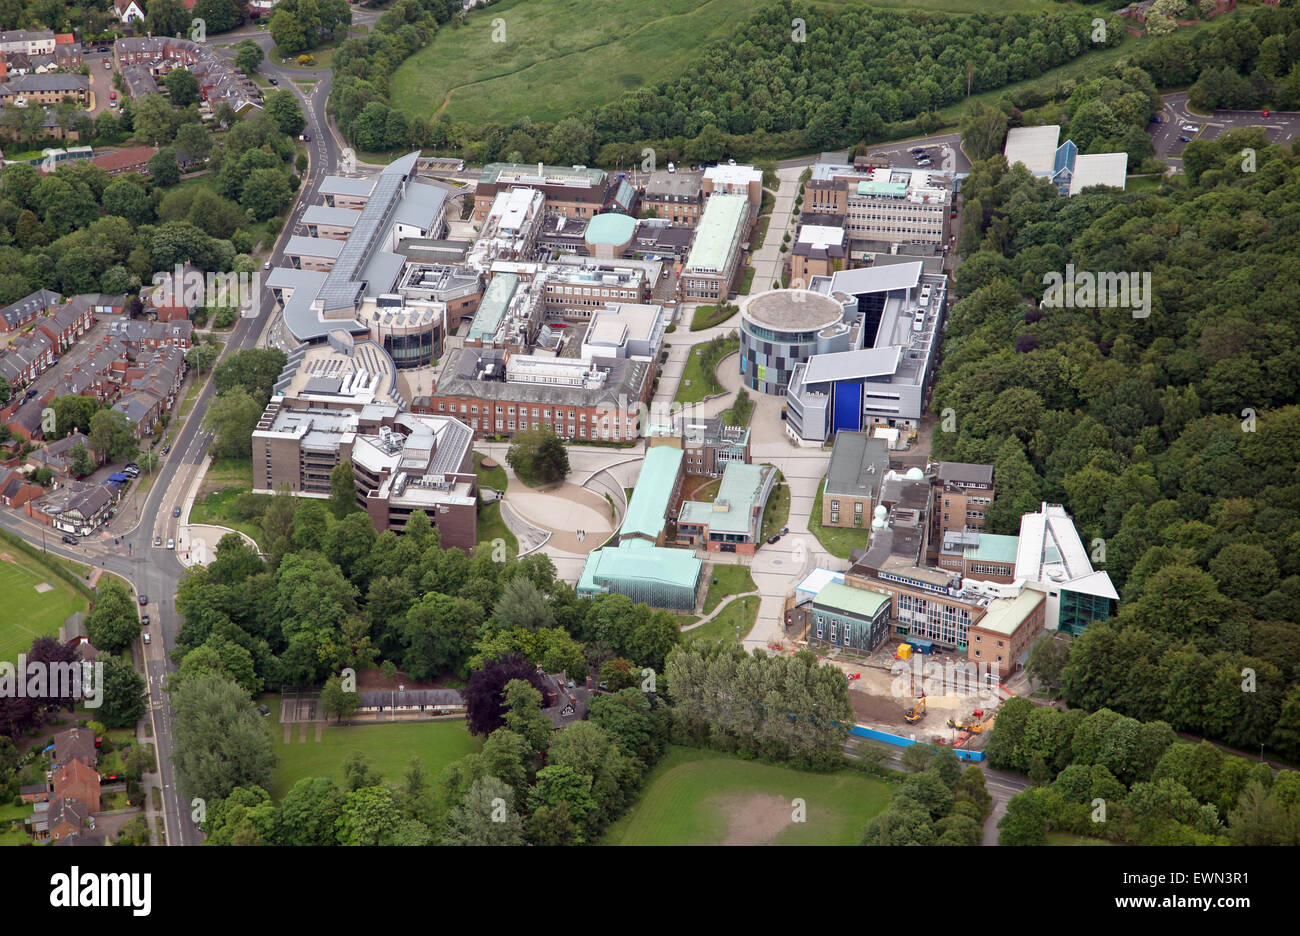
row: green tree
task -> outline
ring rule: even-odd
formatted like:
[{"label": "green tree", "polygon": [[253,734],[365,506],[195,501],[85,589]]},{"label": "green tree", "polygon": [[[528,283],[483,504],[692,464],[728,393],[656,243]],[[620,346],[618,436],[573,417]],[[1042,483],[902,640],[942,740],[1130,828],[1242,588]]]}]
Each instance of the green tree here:
[{"label": "green tree", "polygon": [[174,723],[175,752],[173,758],[181,789],[189,796],[198,796],[211,801],[224,798],[237,786],[269,787],[274,759],[270,735],[243,687],[220,676],[205,675],[186,681],[170,696],[176,713]]},{"label": "green tree", "polygon": [[242,389],[236,389],[227,393],[219,394],[210,404],[204,419],[204,426],[214,432],[213,453],[219,457],[250,458],[252,453],[252,441],[251,434],[263,412],[263,406]]},{"label": "green tree", "polygon": [[169,147],[163,147],[149,159],[148,166],[150,174],[156,184],[161,187],[167,187],[177,184],[180,178],[180,167],[174,150]]},{"label": "green tree", "polygon": [[133,727],[144,713],[146,704],[146,688],[144,680],[128,662],[116,655],[110,655],[103,660],[102,681],[102,704],[95,714],[107,728]]},{"label": "green tree", "polygon": [[345,717],[350,718],[356,713],[360,706],[360,696],[355,690],[351,691],[345,690],[341,676],[333,676],[325,682],[320,696],[322,708],[327,717],[333,715],[340,723]]},{"label": "green tree", "polygon": [[96,598],[85,620],[86,630],[91,643],[99,650],[111,653],[118,653],[131,645],[140,635],[141,623],[133,600],[126,587],[114,578],[108,578],[96,588]]},{"label": "green tree", "polygon": [[281,131],[290,136],[297,136],[303,131],[306,122],[296,95],[290,89],[280,89],[266,96],[264,107],[267,114]]},{"label": "green tree", "polygon": [[563,443],[549,426],[542,425],[517,433],[507,452],[507,462],[521,480],[530,485],[557,483],[566,477],[570,469],[567,452]]},{"label": "green tree", "polygon": [[359,510],[356,502],[357,498],[356,483],[350,463],[346,462],[341,462],[332,470],[330,478],[331,484],[330,505],[331,511],[336,519],[342,520],[349,512]]},{"label": "green tree", "polygon": [[442,837],[442,844],[465,846],[500,845],[524,845],[522,820],[512,805],[515,794],[511,786],[494,776],[484,776],[472,784],[461,805],[453,809],[448,815]]},{"label": "green tree", "polygon": [[178,107],[186,107],[197,102],[199,89],[197,78],[186,68],[172,68],[163,79],[163,84],[167,88],[172,104]]},{"label": "green tree", "polygon": [[250,77],[257,71],[265,56],[263,51],[259,45],[251,39],[244,39],[235,46],[236,53],[234,61],[234,65]]},{"label": "green tree", "polygon": [[139,446],[129,421],[123,413],[117,410],[105,409],[95,413],[90,422],[89,441],[92,449],[108,462],[124,462],[133,459],[139,453]]}]

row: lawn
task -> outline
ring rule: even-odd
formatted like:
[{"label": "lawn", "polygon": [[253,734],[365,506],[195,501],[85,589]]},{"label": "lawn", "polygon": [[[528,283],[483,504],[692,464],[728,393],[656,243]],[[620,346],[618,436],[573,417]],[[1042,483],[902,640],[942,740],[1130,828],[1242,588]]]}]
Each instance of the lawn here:
[{"label": "lawn", "polygon": [[[231,514],[235,501],[240,495],[251,492],[251,485],[234,484],[225,486],[196,499],[190,511],[188,522],[192,524],[212,524],[237,530],[246,534],[258,543],[259,549],[265,551],[265,547],[261,540],[263,533],[259,523],[252,520],[235,520]],[[204,480],[210,480],[210,473]]]},{"label": "lawn", "polygon": [[508,486],[508,478],[504,467],[498,464],[496,468],[488,469],[482,468],[481,463],[487,456],[478,452],[474,452],[474,464],[480,489],[485,487],[494,489],[504,492]]},{"label": "lawn", "polygon": [[739,287],[737,291],[742,295],[746,295],[750,293],[755,273],[755,268],[747,265]]},{"label": "lawn", "polygon": [[719,305],[704,304],[697,307],[692,318],[691,331],[700,331],[723,323],[735,315],[739,310],[739,306],[723,302]]},{"label": "lawn", "polygon": [[[20,846],[27,845],[33,842],[32,838],[26,834],[24,827],[20,825],[8,827],[5,831],[0,832],[0,846]],[[30,813],[31,808],[29,804],[28,809]]]},{"label": "lawn", "polygon": [[790,490],[782,475],[778,471],[778,478],[773,487],[764,510],[762,523],[761,538],[764,542],[788,524],[790,505]]},{"label": "lawn", "polygon": [[480,742],[468,733],[465,720],[410,722],[349,726],[329,725],[324,728],[321,742],[315,742],[315,726],[308,725],[307,741],[299,741],[299,726],[292,726],[290,743],[284,744],[284,726],[279,723],[279,700],[279,696],[262,699],[272,710],[265,720],[272,737],[277,763],[273,772],[271,794],[276,801],[280,799],[302,778],[331,777],[341,785],[343,779],[342,764],[351,751],[360,751],[370,759],[373,768],[388,782],[400,783],[411,757],[419,756],[423,763],[426,777],[434,783],[448,764],[480,749]]},{"label": "lawn", "polygon": [[[819,774],[745,760],[721,753],[673,746],[648,777],[641,798],[603,837],[602,845],[697,845],[718,844],[855,845],[866,822],[887,807],[893,789],[883,782],[849,771]],[[804,821],[792,822],[795,798],[804,801]]]},{"label": "lawn", "polygon": [[[752,250],[757,252],[764,244],[771,219],[771,215],[763,215],[758,218],[751,233],[749,242]],[[768,193],[764,192],[764,199],[769,197]]]},{"label": "lawn", "polygon": [[[713,366],[706,369],[704,362],[704,345],[691,349],[674,401],[678,403],[698,403],[708,396],[721,393],[723,389],[717,379],[715,371],[718,363],[726,360],[728,355],[739,350],[739,339],[733,339],[724,341],[723,352]],[[737,366],[733,361],[729,366]]]},{"label": "lawn", "polygon": [[715,564],[712,571],[711,583],[706,595],[703,611],[707,615],[727,596],[740,594],[757,590],[749,570],[746,566],[726,564]]},{"label": "lawn", "polygon": [[[39,561],[21,553],[9,552],[14,558],[14,562],[0,562],[0,595],[4,596],[3,608],[0,612],[0,660],[15,661],[19,653],[30,649],[33,639],[40,636],[55,636],[69,614],[88,610],[88,602],[66,582],[52,571],[42,567]],[[40,594],[35,587],[43,582],[53,586],[52,590]]]},{"label": "lawn", "polygon": [[501,502],[493,502],[485,505],[480,503],[480,507],[478,515],[478,543],[491,543],[498,538],[504,540],[509,555],[514,558],[518,553],[518,542],[516,537],[509,529],[501,516]]},{"label": "lawn", "polygon": [[824,479],[819,485],[808,523],[809,530],[819,541],[826,550],[837,557],[846,559],[850,557],[851,550],[867,546],[870,536],[870,529],[826,527],[821,526],[823,494],[825,483]]},{"label": "lawn", "polygon": [[[599,107],[624,93],[675,78],[697,63],[704,47],[714,39],[733,37],[755,11],[753,0],[668,0],[643,4],[601,0],[550,0],[546,3],[506,0],[486,10],[472,10],[464,28],[443,27],[429,45],[406,60],[391,78],[391,100],[409,117],[423,122],[444,111],[455,121],[506,124],[526,116],[538,121],[555,121],[574,112]],[[989,13],[988,0],[823,0],[815,5],[836,11],[867,6],[909,7],[941,12]],[[1004,0],[996,6],[999,14],[1060,10],[1054,0]],[[583,80],[600,74],[602,81]]]},{"label": "lawn", "polygon": [[683,636],[686,641],[704,641],[710,643],[722,642],[733,643],[744,638],[753,628],[756,621],[760,600],[758,596],[743,598],[736,598],[725,604],[719,614],[710,621],[692,630],[684,632]]}]

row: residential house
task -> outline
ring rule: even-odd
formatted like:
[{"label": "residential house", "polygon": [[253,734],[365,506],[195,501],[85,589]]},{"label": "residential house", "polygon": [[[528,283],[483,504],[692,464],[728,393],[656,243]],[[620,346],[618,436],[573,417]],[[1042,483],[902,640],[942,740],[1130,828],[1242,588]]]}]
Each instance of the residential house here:
[{"label": "residential house", "polygon": [[55,752],[51,763],[55,769],[65,767],[75,761],[81,761],[87,766],[95,766],[98,757],[95,733],[87,728],[71,728],[59,732],[54,735]]},{"label": "residential house", "polygon": [[85,107],[89,102],[89,80],[86,76],[74,73],[56,73],[43,74],[25,74],[0,84],[0,104],[8,104],[22,100],[28,105],[54,105],[68,97]]},{"label": "residential house", "polygon": [[118,492],[115,486],[73,481],[68,481],[61,487],[27,503],[24,508],[27,515],[60,531],[77,535],[89,535],[106,522],[117,500]]},{"label": "residential house", "polygon": [[14,470],[5,471],[0,468],[0,503],[9,508],[19,508],[29,501],[43,494],[45,489],[41,486],[27,481],[25,475],[21,472]]},{"label": "residential house", "polygon": [[30,323],[40,314],[54,309],[63,298],[57,293],[43,288],[0,310],[0,331],[15,331]]},{"label": "residential house", "polygon": [[131,23],[132,21],[143,22],[146,16],[141,0],[114,0],[113,7],[115,13],[123,23]]},{"label": "residential house", "polygon": [[61,353],[93,327],[95,319],[90,302],[83,296],[77,296],[53,310],[48,317],[37,320],[37,326],[55,345]]}]

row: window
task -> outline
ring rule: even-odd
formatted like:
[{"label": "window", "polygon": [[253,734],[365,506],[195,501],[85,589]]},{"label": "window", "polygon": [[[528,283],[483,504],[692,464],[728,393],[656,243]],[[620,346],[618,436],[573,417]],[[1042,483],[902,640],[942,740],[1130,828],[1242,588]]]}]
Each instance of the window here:
[{"label": "window", "polygon": [[817,639],[823,639],[823,629],[820,623],[819,623],[816,629],[816,635]]},{"label": "window", "polygon": [[856,501],[854,505],[854,512],[857,514],[861,514],[863,511],[863,505],[861,501]]},{"label": "window", "polygon": [[836,622],[832,622],[830,628],[831,637],[832,641],[838,640],[838,626]]},{"label": "window", "polygon": [[838,512],[839,508],[839,500],[835,499],[831,501],[831,507],[832,511]]}]

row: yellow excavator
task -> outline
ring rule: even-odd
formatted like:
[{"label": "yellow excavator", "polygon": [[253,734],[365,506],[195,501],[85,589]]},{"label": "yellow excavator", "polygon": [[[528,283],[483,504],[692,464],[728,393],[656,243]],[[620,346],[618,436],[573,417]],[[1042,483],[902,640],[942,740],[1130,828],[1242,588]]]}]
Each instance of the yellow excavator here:
[{"label": "yellow excavator", "polygon": [[948,719],[947,726],[960,731],[964,731],[974,734],[978,734],[982,732],[984,726],[981,719],[984,714],[982,710],[975,710],[971,718],[964,723],[958,719],[952,718]]},{"label": "yellow excavator", "polygon": [[927,708],[925,696],[923,695],[915,701],[914,705],[905,712],[905,719],[909,724],[918,722],[925,716]]}]

